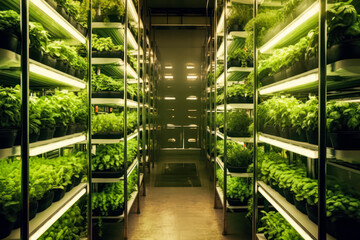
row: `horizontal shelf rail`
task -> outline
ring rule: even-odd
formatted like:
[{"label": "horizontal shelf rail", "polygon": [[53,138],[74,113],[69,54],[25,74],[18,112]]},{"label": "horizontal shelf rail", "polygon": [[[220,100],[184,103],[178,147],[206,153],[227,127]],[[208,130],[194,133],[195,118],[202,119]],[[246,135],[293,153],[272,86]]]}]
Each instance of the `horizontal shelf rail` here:
[{"label": "horizontal shelf rail", "polygon": [[[92,182],[95,183],[114,183],[119,182],[124,180],[124,176],[122,176],[118,178],[92,178]],[[127,171],[127,176],[130,176],[131,174],[134,170],[138,164],[138,159],[136,158],[129,167]]]},{"label": "horizontal shelf rail", "polygon": [[[227,175],[231,176],[231,177],[248,178],[252,177],[254,175],[251,173],[238,173],[230,172],[228,169],[227,171]],[[217,156],[216,161],[217,163],[224,172],[224,164],[222,160],[218,157]]]}]

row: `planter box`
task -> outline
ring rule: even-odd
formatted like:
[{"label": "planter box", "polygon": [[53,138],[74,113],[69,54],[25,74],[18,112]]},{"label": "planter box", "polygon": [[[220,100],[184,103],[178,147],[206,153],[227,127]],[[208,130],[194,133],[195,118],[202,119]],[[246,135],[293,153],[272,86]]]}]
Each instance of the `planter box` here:
[{"label": "planter box", "polygon": [[283,80],[287,78],[286,70],[282,70],[278,72],[273,75],[274,79],[274,82],[277,82]]},{"label": "planter box", "polygon": [[307,71],[314,70],[312,69],[318,68],[318,59],[314,57],[315,58],[310,58],[309,60],[305,62],[306,68]]},{"label": "planter box", "polygon": [[67,126],[57,126],[55,127],[54,138],[59,137],[65,136],[67,131]]},{"label": "planter box", "polygon": [[[14,129],[0,129],[0,149],[5,148],[10,148],[14,146],[16,138],[17,138],[18,130]],[[20,137],[21,139],[21,135],[20,133]]]},{"label": "planter box", "polygon": [[247,167],[240,167],[232,166],[228,164],[227,167],[227,168],[230,172],[237,173],[246,173],[247,169]]},{"label": "planter box", "polygon": [[360,131],[338,131],[340,132],[331,133],[329,134],[333,148],[337,150],[360,150],[360,143],[359,145],[360,139]]},{"label": "planter box", "polygon": [[316,205],[311,205],[307,203],[306,206],[306,211],[308,216],[310,220],[317,224],[318,222],[318,206]]},{"label": "planter box", "polygon": [[123,176],[124,175],[124,171],[123,170],[121,171],[93,171],[92,173],[92,177],[95,178],[119,178]]},{"label": "planter box", "polygon": [[124,52],[120,50],[121,51],[94,51],[93,49],[92,54],[92,56],[95,58],[119,58],[124,59]]},{"label": "planter box", "polygon": [[293,198],[295,205],[296,208],[301,212],[305,214],[307,214],[306,207],[306,200],[298,201],[296,199],[294,194]]},{"label": "planter box", "polygon": [[57,59],[52,57],[52,56],[47,53],[44,53],[42,59],[41,63],[43,63],[43,64],[53,68],[56,68]]},{"label": "planter box", "polygon": [[340,60],[349,59],[353,59],[360,58],[360,39],[350,39],[352,40],[347,40],[335,45],[331,46],[328,50],[328,63],[333,63]]},{"label": "planter box", "polygon": [[42,60],[43,55],[42,51],[39,50],[34,48],[29,48],[29,57],[34,60],[38,62],[41,62]]},{"label": "planter box", "polygon": [[246,199],[242,201],[238,199],[227,198],[227,200],[230,206],[247,206],[247,199]]},{"label": "planter box", "polygon": [[38,140],[39,141],[51,139],[53,138],[55,130],[55,128],[41,128],[40,130],[40,134]]},{"label": "planter box", "polygon": [[66,190],[65,189],[57,188],[52,190],[54,193],[53,203],[54,202],[56,202],[62,199],[64,196],[66,192]]},{"label": "planter box", "polygon": [[0,43],[0,48],[9,50],[13,52],[18,52],[19,40],[18,36],[15,35],[6,31],[1,31],[0,34],[1,34]]},{"label": "planter box", "polygon": [[316,129],[314,130],[306,130],[306,134],[307,140],[308,143],[317,145],[318,143],[318,130]]},{"label": "planter box", "polygon": [[67,128],[66,135],[70,135],[76,133],[76,128],[77,128],[76,124],[71,124],[67,126]]},{"label": "planter box", "polygon": [[11,232],[15,223],[8,220],[5,215],[0,214],[0,239],[2,239],[10,235]]},{"label": "planter box", "polygon": [[[38,206],[38,202],[35,200],[30,200],[29,207],[29,220],[30,220],[36,217]],[[21,220],[20,211],[17,215],[17,218],[14,224],[13,229],[19,228],[21,224]]]},{"label": "planter box", "polygon": [[289,203],[294,204],[294,196],[293,192],[289,189],[285,188],[286,189],[283,189],[284,194],[286,199]]},{"label": "planter box", "polygon": [[99,135],[99,133],[92,135],[92,138],[95,139],[120,139],[124,137],[124,133],[122,132],[114,132],[112,133],[105,133],[101,134],[101,132]]},{"label": "planter box", "polygon": [[301,61],[297,62],[286,70],[286,73],[288,78],[294,76],[295,76],[304,72],[306,72],[307,68],[306,70],[306,66],[304,62],[305,61]]},{"label": "planter box", "polygon": [[47,209],[52,203],[54,198],[54,192],[51,190],[44,194],[45,195],[41,198],[43,199],[38,200],[38,207],[37,211],[38,213],[43,211]]}]

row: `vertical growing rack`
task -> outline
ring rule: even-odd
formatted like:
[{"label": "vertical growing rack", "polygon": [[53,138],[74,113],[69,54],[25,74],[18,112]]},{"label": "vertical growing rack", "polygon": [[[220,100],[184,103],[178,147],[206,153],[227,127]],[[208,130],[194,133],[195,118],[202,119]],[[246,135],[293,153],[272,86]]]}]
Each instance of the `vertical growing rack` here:
[{"label": "vertical growing rack", "polygon": [[[13,203],[5,214],[3,210],[7,208],[3,198],[1,204],[2,208],[1,217],[2,227],[1,238],[8,239],[37,239],[50,230],[53,224],[66,215],[68,210],[78,203],[80,199],[89,198],[88,184],[85,180],[81,182],[83,174],[88,175],[88,160],[86,156],[87,140],[86,142],[87,129],[75,125],[77,123],[86,126],[86,122],[63,121],[67,125],[59,126],[55,121],[45,126],[46,120],[39,115],[35,115],[41,105],[37,105],[41,100],[35,96],[40,96],[47,101],[54,101],[59,94],[72,101],[76,98],[80,99],[81,94],[86,95],[87,81],[84,81],[84,73],[72,65],[66,69],[55,66],[54,61],[60,61],[51,57],[44,51],[47,46],[46,38],[50,37],[70,42],[74,46],[78,46],[87,42],[86,31],[72,16],[64,14],[57,10],[55,6],[43,0],[21,1],[1,1],[2,18],[9,17],[12,26],[3,30],[2,35],[14,44],[10,45],[2,43],[1,48],[0,66],[1,85],[7,87],[3,89],[3,93],[13,92],[14,101],[10,110],[19,115],[18,123],[20,127],[16,125],[7,126],[14,129],[12,139],[8,139],[8,145],[0,148],[0,157],[3,165],[2,171],[6,170],[6,164],[15,166],[12,172],[12,176],[8,175],[2,180],[2,187],[7,186],[5,179],[11,177],[15,184],[11,187]],[[60,158],[70,157],[69,153],[73,153],[80,150],[85,153],[81,167],[78,165],[79,175],[75,177],[75,166],[69,161],[63,163],[63,167],[68,167],[70,180],[67,184],[61,183],[51,183],[54,188],[48,189],[37,169],[39,167],[47,170],[43,174],[49,173],[45,177],[50,179],[60,177],[60,175],[50,176],[51,169],[58,172]],[[38,178],[37,186],[47,190],[41,197],[39,192],[34,190],[34,178]],[[85,101],[80,101],[78,106],[74,106],[76,110],[87,109]],[[50,116],[53,120],[53,106],[47,105]],[[1,134],[3,145],[6,138],[4,129]],[[41,33],[47,33],[44,39],[38,38]],[[21,89],[17,90],[11,87],[21,84]],[[44,121],[41,125],[33,119]],[[77,159],[72,162],[77,164],[81,161]],[[61,93],[55,90],[68,90]],[[34,45],[38,39],[40,45]],[[71,95],[72,91],[79,95]],[[15,195],[22,196],[18,200]],[[87,115],[87,110],[81,114]],[[34,35],[34,31],[41,31]],[[33,44],[30,50],[29,44]],[[65,107],[62,101],[61,107]],[[14,104],[17,100],[19,104]],[[2,110],[6,113],[7,109]],[[16,175],[14,171],[20,174]]]}]

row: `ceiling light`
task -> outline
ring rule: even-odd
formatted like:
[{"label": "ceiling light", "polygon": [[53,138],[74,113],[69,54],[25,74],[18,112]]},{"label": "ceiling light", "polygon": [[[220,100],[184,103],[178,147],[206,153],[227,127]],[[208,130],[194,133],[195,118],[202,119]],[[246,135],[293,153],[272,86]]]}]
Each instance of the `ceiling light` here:
[{"label": "ceiling light", "polygon": [[173,79],[173,76],[171,75],[165,75],[165,77],[164,75],[165,79]]},{"label": "ceiling light", "polygon": [[172,65],[169,65],[165,66],[165,69],[173,69],[173,66]]},{"label": "ceiling light", "polygon": [[164,100],[176,100],[176,98],[174,97],[164,97]]},{"label": "ceiling light", "polygon": [[186,66],[187,69],[195,69],[195,66],[191,65]]},{"label": "ceiling light", "polygon": [[188,75],[187,78],[189,80],[193,80],[197,79],[197,75]]},{"label": "ceiling light", "polygon": [[190,96],[185,99],[187,100],[197,100],[199,99],[195,96]]}]

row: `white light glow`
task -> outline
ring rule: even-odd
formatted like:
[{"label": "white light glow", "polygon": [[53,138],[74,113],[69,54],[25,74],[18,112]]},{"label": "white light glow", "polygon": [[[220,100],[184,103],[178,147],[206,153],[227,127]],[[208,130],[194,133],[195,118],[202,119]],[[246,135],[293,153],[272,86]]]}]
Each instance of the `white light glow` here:
[{"label": "white light glow", "polygon": [[264,53],[271,49],[272,48],[280,41],[285,38],[294,31],[305,22],[314,16],[319,12],[319,4],[320,3],[316,2],[292,22],[279,33],[269,41],[261,47],[259,48],[260,52]]},{"label": "white light glow", "polygon": [[176,98],[174,97],[164,97],[164,100],[176,100]]},{"label": "white light glow", "polygon": [[172,79],[175,78],[171,75],[165,75],[164,78],[167,79]]},{"label": "white light glow", "polygon": [[[128,31],[128,40],[131,46],[132,45],[136,51],[138,49],[138,45],[137,42],[134,37],[129,28],[128,27],[127,33]],[[137,55],[137,52],[136,53]]]},{"label": "white light glow", "polygon": [[199,77],[196,75],[188,75],[187,78],[189,80],[195,80]]},{"label": "white light glow", "polygon": [[260,135],[258,140],[271,145],[282,148],[301,155],[304,156],[314,159],[318,158],[318,151],[313,150],[309,149],[299,146],[295,145],[280,141]]},{"label": "white light glow", "polygon": [[66,76],[68,74],[63,73],[61,74],[56,71],[58,70],[50,70],[44,67],[36,65],[37,64],[30,63],[29,68],[30,72],[33,73],[38,74],[45,77],[50,78],[58,82],[63,83],[70,86],[80,88],[82,89],[86,87],[86,84],[77,80],[75,79],[77,78],[71,78],[70,75]]},{"label": "white light glow", "polygon": [[186,66],[187,69],[195,69],[195,66],[191,65]]},{"label": "white light glow", "polygon": [[84,188],[78,193],[65,205],[43,225],[33,234],[29,237],[29,240],[36,240],[48,229],[73,205],[86,193],[86,189]]},{"label": "white light glow", "polygon": [[165,69],[173,69],[173,66],[169,65],[165,66]]},{"label": "white light glow", "polygon": [[303,228],[298,225],[292,218],[293,217],[289,216],[287,212],[270,196],[269,195],[263,188],[259,187],[258,189],[260,193],[264,196],[275,209],[287,220],[302,237],[306,240],[312,240],[313,238],[306,233]]},{"label": "white light glow", "polygon": [[31,2],[35,5],[42,11],[44,15],[48,15],[55,22],[61,26],[70,34],[76,39],[83,44],[87,43],[86,42],[86,38],[82,35],[66,20],[53,8],[43,0],[31,0]]},{"label": "white light glow", "polygon": [[[137,24],[139,20],[138,18],[137,9],[136,11],[135,5],[134,5],[132,0],[128,0],[128,8],[131,14],[133,20],[134,20]],[[140,28],[144,27],[142,26],[142,22],[140,22]]]},{"label": "white light glow", "polygon": [[189,112],[197,112],[197,109],[188,109]]},{"label": "white light glow", "polygon": [[79,143],[85,140],[87,140],[86,139],[85,135],[81,135],[75,137],[50,143],[49,144],[45,144],[37,147],[31,147],[30,150],[30,156],[34,156],[47,152],[61,148],[74,144]]},{"label": "white light glow", "polygon": [[187,100],[197,100],[199,99],[195,96],[190,96],[185,99]]},{"label": "white light glow", "polygon": [[318,80],[318,75],[317,73],[313,73],[306,76],[297,78],[283,83],[277,84],[275,86],[271,86],[262,88],[259,92],[262,95],[277,92],[284,90],[289,89],[296,87],[302,86],[310,83],[315,82]]},{"label": "white light glow", "polygon": [[137,79],[137,74],[133,68],[128,64],[127,69],[129,75],[136,79]]}]

